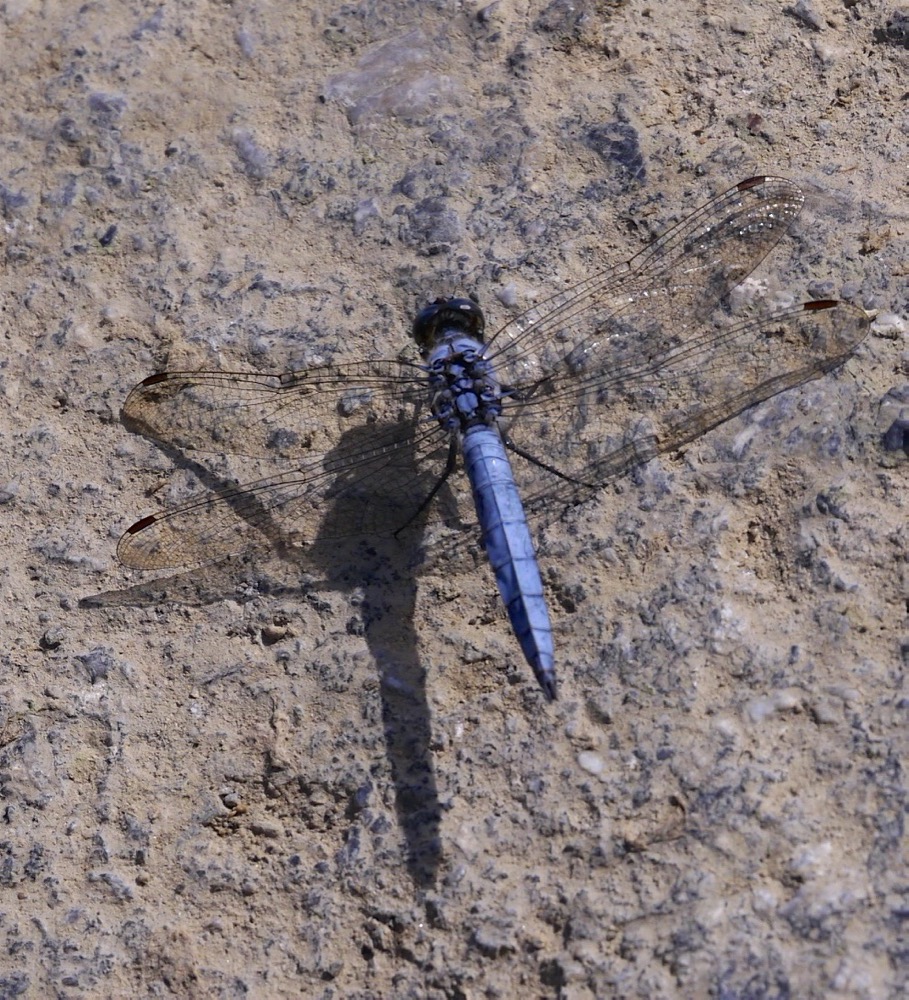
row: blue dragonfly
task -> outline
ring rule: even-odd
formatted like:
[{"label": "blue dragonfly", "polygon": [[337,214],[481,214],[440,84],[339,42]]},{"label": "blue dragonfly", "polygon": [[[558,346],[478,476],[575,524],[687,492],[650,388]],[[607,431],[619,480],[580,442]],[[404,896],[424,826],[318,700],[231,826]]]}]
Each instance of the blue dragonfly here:
[{"label": "blue dragonfly", "polygon": [[468,497],[457,468],[463,464],[484,544],[516,636],[544,694],[551,701],[557,694],[551,626],[527,518],[552,519],[638,464],[681,446],[761,400],[826,373],[846,360],[868,332],[869,318],[860,308],[835,300],[810,301],[771,316],[734,317],[729,295],[789,231],[804,205],[804,193],[787,179],[760,175],[743,181],[715,197],[625,263],[600,271],[515,318],[486,340],[482,310],[469,298],[438,299],[419,313],[412,327],[423,361],[383,360],[331,365],[277,375],[207,371],[152,374],[131,391],[122,411],[127,427],[176,447],[273,459],[285,470],[253,482],[204,493],[132,524],[119,541],[117,555],[126,566],[150,570],[199,564],[265,544],[304,555],[317,539],[396,534],[413,522],[451,521],[452,496]]}]

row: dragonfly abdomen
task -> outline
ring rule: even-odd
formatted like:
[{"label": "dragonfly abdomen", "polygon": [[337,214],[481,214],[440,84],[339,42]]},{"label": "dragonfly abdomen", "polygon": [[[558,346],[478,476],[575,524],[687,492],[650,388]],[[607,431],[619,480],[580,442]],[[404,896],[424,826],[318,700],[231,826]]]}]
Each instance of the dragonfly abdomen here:
[{"label": "dragonfly abdomen", "polygon": [[469,479],[486,550],[495,574],[499,590],[523,652],[544,692],[551,701],[556,695],[552,631],[537,562],[525,514],[501,437],[496,427],[477,425],[466,429],[462,444],[466,471]]}]

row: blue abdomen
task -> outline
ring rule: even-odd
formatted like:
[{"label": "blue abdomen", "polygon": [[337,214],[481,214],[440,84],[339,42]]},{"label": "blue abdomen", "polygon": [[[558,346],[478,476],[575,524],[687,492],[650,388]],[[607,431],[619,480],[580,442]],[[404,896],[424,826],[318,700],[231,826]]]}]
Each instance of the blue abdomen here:
[{"label": "blue abdomen", "polygon": [[552,634],[539,571],[526,518],[502,439],[496,427],[477,425],[466,430],[463,439],[464,460],[487,553],[494,570],[498,586],[520,645],[542,688],[550,700],[556,696]]}]

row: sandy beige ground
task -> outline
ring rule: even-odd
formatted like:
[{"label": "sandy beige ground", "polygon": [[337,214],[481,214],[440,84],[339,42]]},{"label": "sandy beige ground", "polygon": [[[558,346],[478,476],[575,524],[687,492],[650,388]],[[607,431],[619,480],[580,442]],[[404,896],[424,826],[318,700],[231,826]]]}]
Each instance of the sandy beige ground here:
[{"label": "sandy beige ground", "polygon": [[[905,23],[877,2],[796,4],[541,2],[151,3],[7,1],[0,6],[0,205],[3,211],[0,388],[0,997],[566,997],[879,998],[905,995],[909,905],[906,848],[906,456],[881,445],[906,391],[907,43]],[[516,647],[486,566],[472,558],[457,573],[400,545],[325,555],[308,577],[276,560],[151,587],[115,562],[116,538],[131,521],[187,494],[203,472],[122,427],[118,412],[132,384],[160,368],[283,369],[328,360],[399,355],[415,308],[443,291],[476,292],[495,324],[610,260],[625,258],[712,193],[761,171],[793,177],[817,195],[796,237],[763,267],[801,299],[819,288],[880,311],[869,338],[843,370],[763,405],[621,482],[539,538],[555,619],[562,699],[545,706]],[[122,594],[93,609],[78,604],[97,593]]]}]

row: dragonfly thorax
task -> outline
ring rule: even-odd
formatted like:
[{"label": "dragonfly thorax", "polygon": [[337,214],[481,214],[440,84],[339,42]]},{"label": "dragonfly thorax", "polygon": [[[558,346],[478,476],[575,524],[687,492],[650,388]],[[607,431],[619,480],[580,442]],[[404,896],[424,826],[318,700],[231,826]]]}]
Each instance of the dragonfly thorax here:
[{"label": "dragonfly thorax", "polygon": [[471,338],[458,334],[437,345],[429,355],[427,367],[431,392],[431,411],[446,430],[463,432],[473,426],[494,424],[501,415],[501,390],[490,361],[483,356],[481,344]]}]

